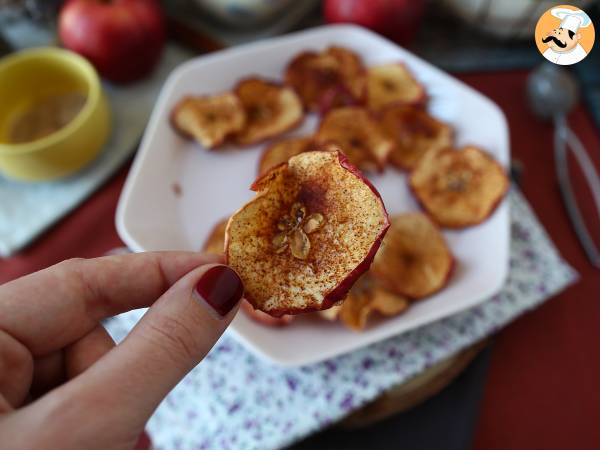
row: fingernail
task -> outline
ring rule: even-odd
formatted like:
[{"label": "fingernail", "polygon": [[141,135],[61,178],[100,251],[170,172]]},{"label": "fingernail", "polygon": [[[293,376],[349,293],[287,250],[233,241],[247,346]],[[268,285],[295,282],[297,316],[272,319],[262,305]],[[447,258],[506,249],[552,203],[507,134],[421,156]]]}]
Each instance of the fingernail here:
[{"label": "fingernail", "polygon": [[195,288],[197,294],[217,312],[221,317],[226,316],[229,311],[239,302],[242,297],[244,290],[242,282],[237,273],[232,269],[224,265],[219,265],[213,267],[206,271],[198,282]]}]

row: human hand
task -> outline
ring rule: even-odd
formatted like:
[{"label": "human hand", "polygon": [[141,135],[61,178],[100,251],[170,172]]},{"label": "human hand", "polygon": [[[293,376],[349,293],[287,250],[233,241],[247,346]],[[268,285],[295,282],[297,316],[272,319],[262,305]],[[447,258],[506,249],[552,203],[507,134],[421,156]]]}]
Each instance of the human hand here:
[{"label": "human hand", "polygon": [[[164,397],[209,351],[233,318],[243,293],[241,280],[233,270],[221,264],[219,257],[183,252],[162,252],[112,256],[88,260],[80,259],[69,260],[0,286],[0,441],[3,450],[48,448],[65,450],[132,449],[150,416]],[[141,307],[151,307],[122,343],[117,347],[99,322],[105,318]]]}]

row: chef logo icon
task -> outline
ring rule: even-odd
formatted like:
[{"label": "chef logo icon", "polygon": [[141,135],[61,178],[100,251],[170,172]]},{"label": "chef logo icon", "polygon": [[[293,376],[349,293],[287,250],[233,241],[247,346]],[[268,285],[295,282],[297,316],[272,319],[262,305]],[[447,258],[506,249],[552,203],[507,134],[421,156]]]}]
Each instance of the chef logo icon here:
[{"label": "chef logo icon", "polygon": [[536,26],[535,33],[535,39],[538,49],[547,60],[558,65],[572,65],[584,59],[591,50],[594,42],[595,32],[593,24],[589,16],[581,9],[568,5],[561,5],[550,9],[541,16]]}]

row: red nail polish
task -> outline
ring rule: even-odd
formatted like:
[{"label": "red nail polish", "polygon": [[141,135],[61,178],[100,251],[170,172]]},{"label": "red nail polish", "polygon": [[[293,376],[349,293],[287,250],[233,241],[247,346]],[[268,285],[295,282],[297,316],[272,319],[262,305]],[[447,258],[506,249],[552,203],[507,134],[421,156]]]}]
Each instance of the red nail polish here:
[{"label": "red nail polish", "polygon": [[244,290],[242,282],[237,273],[232,269],[224,265],[218,265],[207,270],[198,282],[195,288],[198,295],[216,311],[219,315],[224,316],[239,302],[243,295]]}]

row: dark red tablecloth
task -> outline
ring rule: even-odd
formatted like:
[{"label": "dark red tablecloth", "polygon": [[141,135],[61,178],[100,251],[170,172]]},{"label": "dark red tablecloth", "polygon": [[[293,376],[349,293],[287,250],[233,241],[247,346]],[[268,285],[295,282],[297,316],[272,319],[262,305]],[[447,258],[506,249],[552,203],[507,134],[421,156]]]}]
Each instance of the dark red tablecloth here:
[{"label": "dark red tablecloth", "polygon": [[[510,125],[513,157],[524,163],[523,191],[562,254],[580,273],[581,279],[577,284],[531,313],[527,314],[499,333],[494,349],[490,372],[473,447],[479,450],[538,448],[549,449],[598,449],[600,444],[600,349],[600,270],[594,269],[587,261],[570,226],[560,199],[554,175],[551,126],[538,121],[529,113],[525,100],[525,72],[508,72],[495,74],[473,74],[460,77],[466,82],[495,100],[505,112]],[[30,248],[11,258],[0,261],[0,283],[71,257],[91,257],[100,255],[114,247],[122,245],[114,226],[115,208],[128,168],[124,168],[84,204],[58,224]],[[583,107],[571,115],[571,124],[592,153],[598,167],[600,167],[600,135]],[[596,217],[589,225],[600,235],[600,220],[594,211],[589,195],[575,171],[580,196],[585,198],[584,209],[589,217]]]},{"label": "dark red tablecloth", "polygon": [[[522,187],[527,198],[564,258],[580,273],[580,281],[533,312],[524,316],[499,333],[494,348],[489,375],[474,443],[476,450],[547,449],[600,449],[600,270],[591,267],[578,243],[563,208],[554,174],[553,149],[551,127],[536,120],[529,111],[525,99],[525,77],[523,73],[464,75],[464,80],[496,101],[506,114],[510,125],[512,155],[525,164]],[[590,152],[596,167],[600,170],[600,134],[586,111],[580,107],[570,116],[570,122]],[[600,243],[600,218],[595,210],[580,171],[573,170],[575,182],[586,216],[593,219],[588,224],[594,232],[596,242]]]}]

